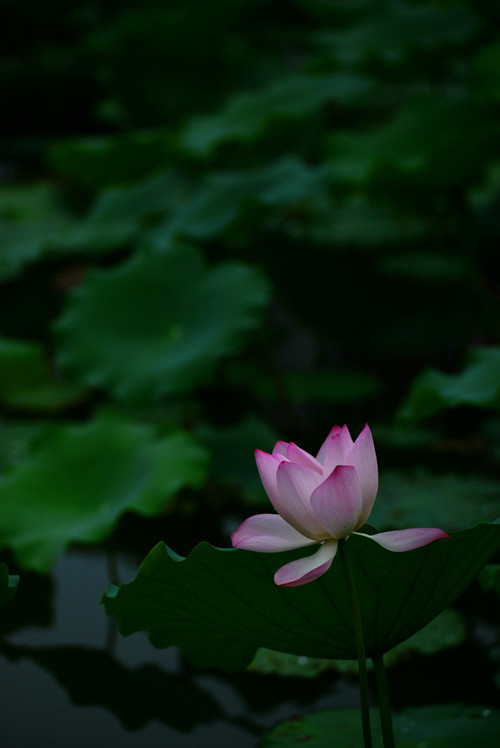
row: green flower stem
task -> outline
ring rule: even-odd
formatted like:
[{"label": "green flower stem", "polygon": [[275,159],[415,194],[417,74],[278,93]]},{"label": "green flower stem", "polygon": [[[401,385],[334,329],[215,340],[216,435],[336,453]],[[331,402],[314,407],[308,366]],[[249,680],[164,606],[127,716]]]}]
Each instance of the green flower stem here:
[{"label": "green flower stem", "polygon": [[351,608],[352,621],[359,667],[359,678],[360,700],[364,746],[364,748],[372,748],[372,741],[370,725],[370,717],[367,676],[366,660],[361,617],[360,612],[354,576],[350,562],[345,550],[345,540],[339,540],[339,552],[349,596]]},{"label": "green flower stem", "polygon": [[384,748],[395,748],[395,747],[390,700],[385,667],[382,655],[373,658],[374,669],[375,673],[377,688],[380,718],[382,730]]}]

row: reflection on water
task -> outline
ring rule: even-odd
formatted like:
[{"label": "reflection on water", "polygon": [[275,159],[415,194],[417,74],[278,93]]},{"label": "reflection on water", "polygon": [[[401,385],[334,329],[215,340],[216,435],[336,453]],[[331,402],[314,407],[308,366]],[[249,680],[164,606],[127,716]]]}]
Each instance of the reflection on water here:
[{"label": "reflection on water", "polygon": [[[176,649],[155,650],[141,634],[126,639],[115,634],[114,621],[107,618],[99,600],[110,577],[105,554],[93,551],[73,551],[58,563],[52,578],[24,575],[15,600],[1,614],[4,637],[0,645],[1,720],[3,748],[44,748],[60,745],[75,748],[129,746],[196,748],[250,747],[258,744],[260,735],[276,721],[290,717],[307,709],[356,703],[356,685],[330,675],[313,680],[267,678],[247,673],[229,677],[217,671],[202,672],[186,666]],[[120,560],[118,574],[124,582],[136,576],[137,563]]]}]

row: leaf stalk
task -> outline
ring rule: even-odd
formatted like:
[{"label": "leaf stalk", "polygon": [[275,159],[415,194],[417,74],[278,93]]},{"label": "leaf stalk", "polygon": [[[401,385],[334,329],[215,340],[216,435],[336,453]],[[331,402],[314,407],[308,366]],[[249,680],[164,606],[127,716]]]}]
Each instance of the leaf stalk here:
[{"label": "leaf stalk", "polygon": [[383,659],[383,654],[373,658],[373,662],[376,680],[378,699],[380,719],[381,724],[384,748],[395,748],[391,708],[389,692],[385,667]]},{"label": "leaf stalk", "polygon": [[351,613],[359,670],[359,680],[360,702],[364,748],[372,748],[372,741],[370,723],[370,714],[368,688],[366,659],[362,624],[358,599],[354,575],[351,564],[345,549],[345,540],[339,540],[339,552],[349,597],[351,609]]}]

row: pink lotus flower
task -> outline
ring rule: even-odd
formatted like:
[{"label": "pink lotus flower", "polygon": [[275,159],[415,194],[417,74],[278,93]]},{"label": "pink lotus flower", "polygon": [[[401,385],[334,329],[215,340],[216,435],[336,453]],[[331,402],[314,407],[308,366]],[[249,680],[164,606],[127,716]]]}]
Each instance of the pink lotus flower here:
[{"label": "pink lotus flower", "polygon": [[231,537],[234,547],[258,552],[278,552],[320,543],[319,549],[311,555],[286,564],[275,573],[274,582],[281,586],[297,586],[313,581],[328,570],[337,551],[339,540],[355,534],[368,538],[389,550],[398,552],[411,550],[425,545],[439,538],[448,537],[441,529],[421,528],[378,533],[373,535],[357,532],[366,522],[371,512],[378,490],[378,473],[376,455],[371,432],[367,424],[354,443],[346,426],[342,428],[334,426],[315,458],[294,444],[278,441],[271,455],[258,449],[255,453],[256,462],[264,488],[277,514],[262,514],[253,516],[244,521]]}]

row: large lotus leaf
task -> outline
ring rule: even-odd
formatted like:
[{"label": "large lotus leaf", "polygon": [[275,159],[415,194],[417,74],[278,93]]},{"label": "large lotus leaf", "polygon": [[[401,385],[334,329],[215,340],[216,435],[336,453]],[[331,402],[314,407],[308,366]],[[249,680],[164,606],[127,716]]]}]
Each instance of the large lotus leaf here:
[{"label": "large lotus leaf", "polygon": [[[390,666],[402,659],[406,660],[414,653],[430,655],[443,649],[455,647],[466,639],[468,631],[466,623],[460,613],[454,609],[450,608],[445,610],[422,629],[390,651],[384,657],[385,666]],[[354,661],[338,661],[293,655],[271,650],[260,648],[248,669],[265,675],[276,674],[282,676],[292,675],[296,677],[311,678],[325,671],[358,672],[358,663]]]},{"label": "large lotus leaf", "polygon": [[328,168],[311,168],[295,158],[286,158],[266,166],[242,171],[231,171],[209,174],[199,189],[189,200],[184,199],[170,220],[156,232],[157,239],[163,243],[168,236],[177,234],[198,239],[211,237],[223,231],[236,219],[244,204],[250,202],[279,209],[302,210],[307,206],[311,209],[317,209],[319,204],[323,204],[326,212],[327,204],[325,197],[332,178]]},{"label": "large lotus leaf", "polygon": [[[467,184],[481,177],[485,166],[498,152],[499,125],[478,103],[465,96],[453,98],[437,95],[416,95],[398,110],[392,120],[368,132],[336,132],[329,138],[330,152],[335,175],[349,182],[356,183],[374,180],[375,187],[378,176],[392,176],[398,180],[411,180],[412,185],[433,189],[454,187]],[[481,146],[472,154],[469,147],[471,140],[479,142]]]},{"label": "large lotus leaf", "polygon": [[51,368],[42,346],[35,343],[0,338],[0,402],[13,408],[37,411],[55,411],[70,406],[84,397],[85,391],[80,387],[63,381],[56,377]]},{"label": "large lotus leaf", "polygon": [[[190,661],[198,666],[216,666],[232,671],[248,666],[258,646],[313,657],[337,659],[356,659],[356,651],[352,630],[349,600],[340,559],[337,555],[328,572],[314,582],[295,588],[281,588],[273,583],[274,572],[284,563],[305,554],[304,550],[270,554],[215,548],[205,542],[197,546],[186,559],[179,556],[160,542],[145,559],[135,580],[119,587],[110,585],[103,598],[107,613],[115,615],[122,635],[147,630],[151,642],[155,647],[179,646]],[[454,533],[449,537],[407,553],[392,553],[366,538],[352,536],[345,546],[356,580],[367,652],[370,657],[387,651],[414,634],[453,602],[476,576],[498,548],[500,541],[500,524],[493,523]]]},{"label": "large lotus leaf", "polygon": [[475,407],[498,408],[500,404],[500,347],[487,347],[474,350],[470,353],[464,371],[459,374],[444,374],[434,370],[425,371],[414,380],[410,393],[399,414],[401,419],[416,421],[443,409],[466,405]]},{"label": "large lotus leaf", "polygon": [[219,114],[192,119],[188,124],[181,136],[181,145],[187,150],[198,155],[206,155],[221,142],[232,140],[248,140],[257,136],[272,122],[283,119],[300,119],[308,116],[329,101],[343,105],[361,104],[373,92],[374,84],[368,79],[355,74],[343,73],[333,73],[328,75],[308,75],[304,74],[277,79],[265,87],[251,92],[235,95]]},{"label": "large lotus leaf", "polygon": [[[413,654],[432,654],[451,647],[455,647],[467,638],[467,626],[461,614],[452,608],[447,608],[429,623],[396,647],[385,654],[384,661],[386,667],[406,659]],[[358,673],[358,665],[357,660],[330,660],[287,654],[271,649],[260,648],[249,666],[248,670],[266,675],[294,676],[298,678],[314,678],[318,675],[328,670],[343,673]],[[368,660],[368,667],[372,664]]]},{"label": "large lotus leaf", "polygon": [[19,576],[15,575],[9,575],[7,566],[3,563],[0,563],[0,607],[6,605],[12,598],[16,592],[19,581]]},{"label": "large lotus leaf", "polygon": [[66,312],[57,325],[61,365],[79,380],[91,386],[106,387],[119,398],[145,402],[170,394],[188,391],[209,379],[216,361],[241,347],[244,333],[257,324],[259,313],[267,299],[267,284],[258,272],[241,263],[225,263],[206,270],[198,252],[191,248],[175,246],[164,254],[143,252],[116,269],[89,274],[86,280],[75,292]]},{"label": "large lotus leaf", "polygon": [[389,529],[417,526],[434,526],[443,527],[448,530],[469,526],[481,521],[492,521],[500,515],[500,484],[497,480],[451,474],[433,474],[423,470],[415,470],[411,472],[385,471],[380,476],[379,491],[370,520],[376,527]]},{"label": "large lotus leaf", "polygon": [[[476,706],[468,707],[461,705],[437,705],[433,706],[408,709],[394,717],[394,736],[398,748],[482,748],[493,748],[497,747],[500,728],[500,711]],[[305,745],[309,748],[351,748],[362,744],[362,736],[359,709],[339,709],[319,711],[278,725],[259,743],[261,748],[286,748]],[[371,718],[374,748],[382,748],[383,742],[376,712],[372,710]]]},{"label": "large lotus leaf", "polygon": [[354,3],[354,9],[358,11],[357,22],[345,30],[332,32],[328,31],[320,33],[316,38],[321,46],[331,53],[332,57],[345,64],[354,64],[369,58],[377,57],[389,62],[399,62],[409,51],[440,48],[447,44],[457,44],[469,38],[478,30],[479,24],[477,19],[469,10],[462,7],[437,8],[409,3],[398,0],[385,0],[377,3],[365,2],[361,9],[359,3]]},{"label": "large lotus leaf", "polygon": [[20,565],[38,571],[46,571],[71,542],[93,543],[102,539],[113,529],[122,513],[130,511],[151,515],[160,512],[169,498],[183,485],[197,485],[204,476],[206,454],[185,432],[175,432],[157,439],[151,426],[131,422],[112,414],[106,414],[83,425],[55,426],[35,440],[26,458],[7,473],[0,484],[0,547],[11,547]]}]

